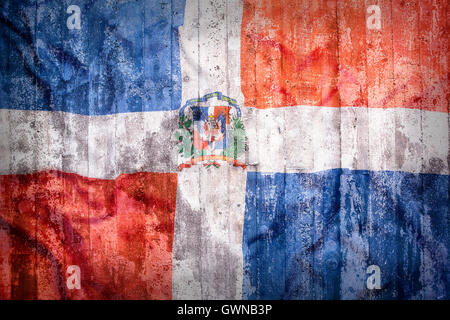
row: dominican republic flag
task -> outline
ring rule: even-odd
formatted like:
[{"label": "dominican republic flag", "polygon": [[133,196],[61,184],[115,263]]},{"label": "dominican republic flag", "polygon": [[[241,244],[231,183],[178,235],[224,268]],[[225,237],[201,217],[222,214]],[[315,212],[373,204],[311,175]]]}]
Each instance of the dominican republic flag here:
[{"label": "dominican republic flag", "polygon": [[449,146],[449,1],[415,0],[336,1],[327,0],[1,0],[0,5],[0,299],[450,299]]}]

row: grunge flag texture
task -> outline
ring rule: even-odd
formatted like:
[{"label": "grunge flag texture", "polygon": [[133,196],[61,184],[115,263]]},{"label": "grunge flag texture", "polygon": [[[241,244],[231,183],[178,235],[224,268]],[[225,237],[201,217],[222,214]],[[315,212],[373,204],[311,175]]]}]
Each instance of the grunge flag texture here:
[{"label": "grunge flag texture", "polygon": [[449,114],[450,15],[448,1],[434,0],[89,0],[3,0],[0,4],[0,299],[450,299]]}]

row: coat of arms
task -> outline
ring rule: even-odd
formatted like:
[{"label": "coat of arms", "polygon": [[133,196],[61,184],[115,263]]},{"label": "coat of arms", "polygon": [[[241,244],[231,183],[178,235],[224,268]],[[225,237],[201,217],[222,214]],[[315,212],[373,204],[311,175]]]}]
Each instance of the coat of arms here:
[{"label": "coat of arms", "polygon": [[225,161],[235,166],[246,168],[242,158],[245,152],[245,132],[243,123],[241,117],[241,110],[237,105],[235,100],[223,95],[219,91],[206,95],[201,98],[188,100],[184,106],[180,109],[179,128],[176,134],[179,141],[179,147],[180,161],[179,170],[190,167],[195,164],[201,163],[208,168],[213,167],[218,168],[221,161]]}]

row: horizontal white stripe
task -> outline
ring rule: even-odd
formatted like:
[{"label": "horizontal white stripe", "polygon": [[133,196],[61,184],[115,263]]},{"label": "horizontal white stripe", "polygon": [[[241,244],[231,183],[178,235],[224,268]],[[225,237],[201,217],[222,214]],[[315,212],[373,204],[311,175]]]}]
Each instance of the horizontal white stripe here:
[{"label": "horizontal white stripe", "polygon": [[[251,108],[242,108],[248,143],[246,158],[249,170],[265,172],[314,172],[336,168],[345,168],[357,170],[385,170],[424,173],[449,174],[448,162],[449,140],[448,114],[410,109],[370,109],[358,107],[336,108],[300,106],[262,110]],[[24,173],[52,169],[74,172],[84,176],[99,178],[115,178],[118,174],[142,171],[159,172],[177,172],[177,141],[174,134],[178,125],[178,111],[133,113],[91,117],[60,112],[8,110],[1,109],[0,116],[0,174]]]},{"label": "horizontal white stripe", "polygon": [[132,113],[98,116],[87,116],[62,112],[7,110],[2,109],[0,113],[0,174],[18,174],[51,169],[72,172],[89,177],[111,179],[123,173],[130,173],[142,171],[153,172],[175,172],[177,168],[177,161],[176,138],[174,134],[178,124],[178,111]]},{"label": "horizontal white stripe", "polygon": [[336,168],[346,168],[354,170],[381,170],[444,174],[449,174],[448,161],[449,139],[448,114],[443,113],[400,108],[382,109],[355,107],[332,108],[326,107],[297,106],[292,107],[265,109],[244,108],[244,114],[248,144],[247,162],[249,170],[264,172],[314,172]]}]

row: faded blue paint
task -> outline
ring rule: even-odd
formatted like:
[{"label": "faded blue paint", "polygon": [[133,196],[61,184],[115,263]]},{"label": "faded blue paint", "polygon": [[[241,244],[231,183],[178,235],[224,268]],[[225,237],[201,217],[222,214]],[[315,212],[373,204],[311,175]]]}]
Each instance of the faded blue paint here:
[{"label": "faded blue paint", "polygon": [[[127,112],[173,110],[181,107],[181,78],[178,27],[183,25],[185,0],[137,1],[78,0],[50,1],[39,0],[27,1],[13,1],[7,0],[0,3],[0,96],[2,100],[0,108],[10,109],[63,111],[87,115],[100,115]],[[69,30],[66,26],[66,20],[70,15],[65,12],[70,5],[78,5],[81,10],[81,30]]]},{"label": "faded blue paint", "polygon": [[[376,172],[336,169],[315,173],[268,174],[249,172],[247,176],[246,205],[243,242],[244,272],[243,297],[250,299],[447,299],[450,295],[449,278],[450,218],[448,210],[449,204],[449,179],[448,175],[417,174],[398,172]],[[381,268],[381,290],[368,290],[366,286],[366,268],[373,263]]]}]

